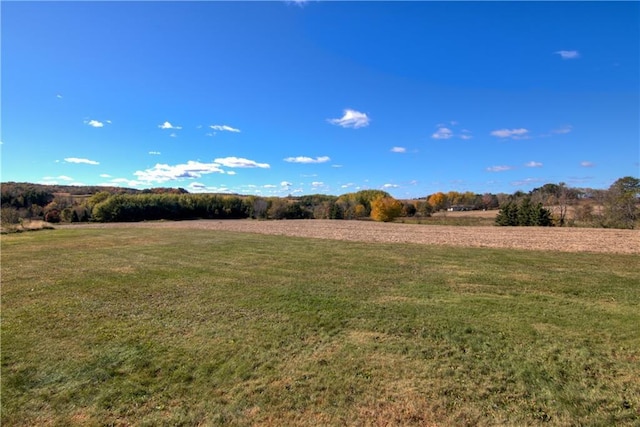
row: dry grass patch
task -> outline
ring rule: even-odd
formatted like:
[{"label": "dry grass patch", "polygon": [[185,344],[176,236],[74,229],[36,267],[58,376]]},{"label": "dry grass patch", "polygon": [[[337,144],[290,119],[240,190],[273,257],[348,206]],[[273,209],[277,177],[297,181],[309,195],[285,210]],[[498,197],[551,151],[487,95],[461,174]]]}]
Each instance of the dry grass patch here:
[{"label": "dry grass patch", "polygon": [[581,228],[468,226],[455,226],[393,223],[381,223],[369,221],[319,220],[294,220],[272,221],[240,220],[199,220],[197,221],[132,223],[122,224],[76,224],[63,227],[80,228],[128,228],[159,229],[227,231],[351,241],[382,243],[404,243],[485,248],[502,248],[564,252],[619,253],[640,254],[640,230],[625,230]]}]

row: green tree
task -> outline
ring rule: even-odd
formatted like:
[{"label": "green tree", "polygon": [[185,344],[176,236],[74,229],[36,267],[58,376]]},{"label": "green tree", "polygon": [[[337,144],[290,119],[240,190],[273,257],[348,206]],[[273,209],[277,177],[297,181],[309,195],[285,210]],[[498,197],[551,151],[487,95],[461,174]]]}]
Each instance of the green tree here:
[{"label": "green tree", "polygon": [[616,180],[610,187],[605,197],[603,226],[614,228],[625,228],[632,229],[636,227],[636,222],[640,216],[639,212],[640,192],[640,179],[629,176]]}]

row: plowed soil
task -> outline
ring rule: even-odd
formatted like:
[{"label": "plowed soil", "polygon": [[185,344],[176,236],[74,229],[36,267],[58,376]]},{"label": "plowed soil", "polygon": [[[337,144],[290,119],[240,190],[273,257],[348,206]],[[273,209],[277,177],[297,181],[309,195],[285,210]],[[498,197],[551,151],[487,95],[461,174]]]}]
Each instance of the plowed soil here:
[{"label": "plowed soil", "polygon": [[381,223],[369,221],[327,220],[292,220],[270,221],[244,220],[198,220],[196,221],[123,223],[107,224],[77,224],[59,227],[85,227],[94,228],[127,227],[217,230],[328,239],[369,242],[404,243],[474,247],[507,248],[552,251],[575,252],[618,253],[635,254],[640,253],[640,230],[625,230],[581,228],[472,226],[449,226],[391,223]]}]

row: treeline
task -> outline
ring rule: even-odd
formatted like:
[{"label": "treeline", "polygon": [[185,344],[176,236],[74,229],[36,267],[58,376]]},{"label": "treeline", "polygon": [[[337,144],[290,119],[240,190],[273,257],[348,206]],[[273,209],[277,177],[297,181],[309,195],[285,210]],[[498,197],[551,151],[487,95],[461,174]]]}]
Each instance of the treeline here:
[{"label": "treeline", "polygon": [[591,227],[631,229],[640,227],[640,179],[628,176],[617,180],[607,189],[587,189],[572,188],[563,183],[557,184],[546,184],[527,193],[517,192],[501,201],[499,214],[496,218],[496,225],[582,226]]},{"label": "treeline", "polygon": [[470,192],[438,192],[416,200],[397,200],[382,190],[364,190],[338,196],[317,194],[297,197],[266,197],[229,194],[191,194],[181,188],[156,188],[141,190],[113,187],[85,186],[58,186],[8,182],[1,185],[2,224],[15,224],[24,219],[43,219],[49,222],[123,222],[151,220],[224,219],[362,219],[369,218],[380,221],[391,221],[399,217],[430,217],[434,212],[450,210],[491,210],[501,208],[496,218],[496,225],[585,226],[620,228],[635,228],[639,220],[638,207],[640,192],[640,180],[633,177],[623,177],[606,190],[570,188],[565,184],[546,184],[527,193],[521,192],[510,194],[477,194]]},{"label": "treeline", "polygon": [[[127,222],[151,220],[226,219],[360,219],[371,217],[373,201],[377,199],[394,200],[387,192],[376,190],[367,190],[336,196],[318,194],[287,198],[231,195],[227,194],[191,194],[182,189],[159,188],[141,191],[137,190],[98,187],[99,191],[89,194],[95,187],[78,187],[69,192],[67,188],[45,186],[26,183],[7,183],[2,185],[2,221],[6,224],[18,223],[23,219],[43,219],[49,223],[68,222]],[[426,202],[402,202],[402,214],[407,216],[430,215],[431,209],[426,209]],[[398,216],[393,208],[390,216],[383,215],[384,207],[377,216],[382,220]]]}]

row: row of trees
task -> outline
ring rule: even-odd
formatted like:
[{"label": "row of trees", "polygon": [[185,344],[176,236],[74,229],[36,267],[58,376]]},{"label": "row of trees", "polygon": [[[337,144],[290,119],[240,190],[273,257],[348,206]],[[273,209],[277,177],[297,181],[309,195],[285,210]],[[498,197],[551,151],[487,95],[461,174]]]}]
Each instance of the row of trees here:
[{"label": "row of trees", "polygon": [[496,218],[496,224],[502,226],[551,226],[553,223],[551,212],[547,209],[543,207],[542,203],[535,204],[531,203],[531,198],[528,196],[518,202],[510,201],[502,206]]},{"label": "row of trees", "polygon": [[112,222],[121,221],[202,219],[232,219],[245,218],[268,219],[356,219],[371,218],[378,221],[391,221],[398,217],[428,217],[434,212],[454,207],[466,210],[501,208],[496,223],[500,225],[582,225],[617,228],[634,228],[639,220],[638,207],[640,192],[640,180],[632,177],[619,178],[608,190],[578,189],[569,187],[565,184],[547,184],[528,193],[518,192],[511,194],[482,194],[451,192],[439,192],[417,200],[401,201],[380,190],[367,190],[335,196],[320,194],[286,198],[211,194],[190,194],[184,189],[162,188],[143,190],[97,187],[51,186],[24,183],[2,183],[2,223],[16,223],[25,218],[42,218],[50,222],[76,222],[89,221]]}]

